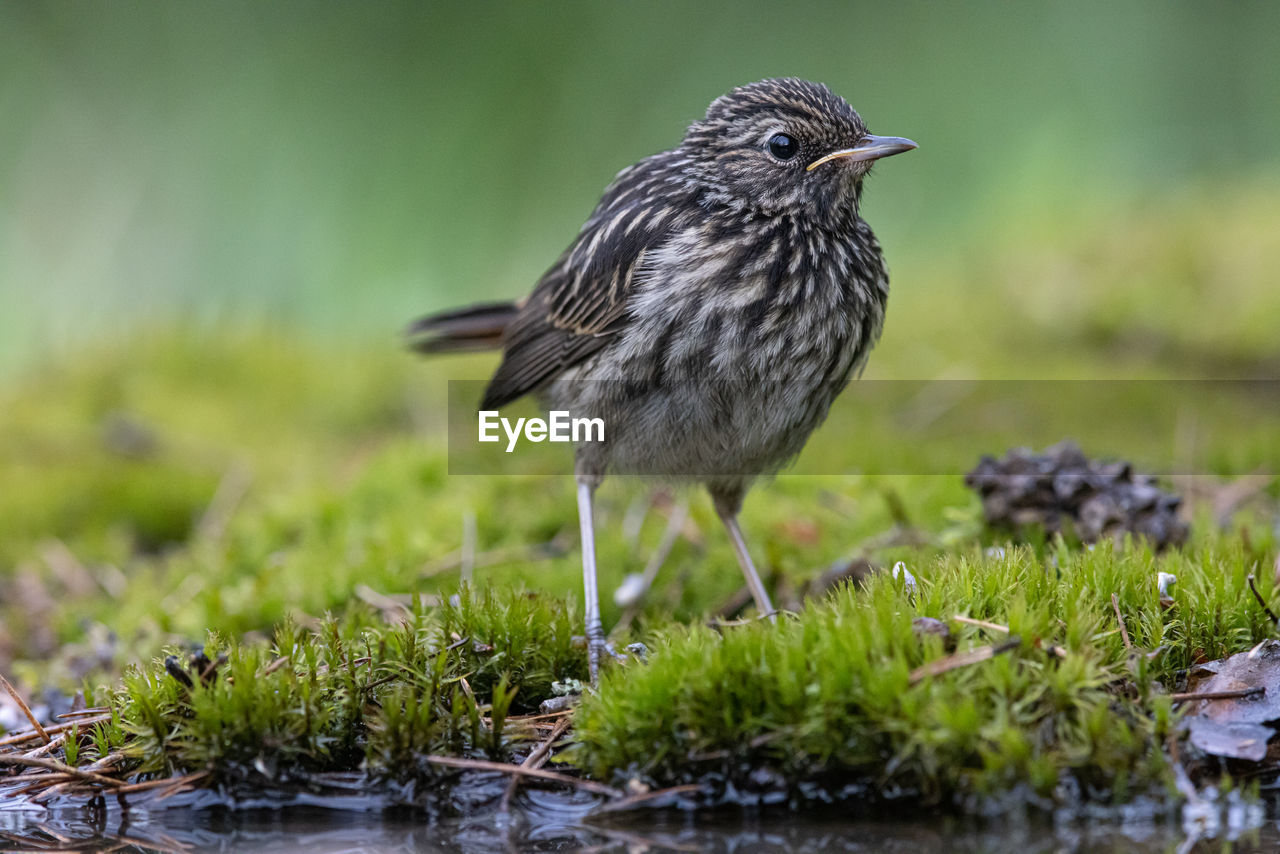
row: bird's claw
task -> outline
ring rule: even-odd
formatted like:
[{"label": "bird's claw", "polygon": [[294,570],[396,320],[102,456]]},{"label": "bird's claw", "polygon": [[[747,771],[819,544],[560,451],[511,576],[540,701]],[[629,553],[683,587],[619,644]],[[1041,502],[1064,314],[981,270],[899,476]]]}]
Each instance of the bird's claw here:
[{"label": "bird's claw", "polygon": [[619,654],[601,630],[597,633],[588,631],[587,641],[589,664],[590,680],[593,685],[597,683],[601,659],[606,655],[621,663],[627,660],[626,656]]}]

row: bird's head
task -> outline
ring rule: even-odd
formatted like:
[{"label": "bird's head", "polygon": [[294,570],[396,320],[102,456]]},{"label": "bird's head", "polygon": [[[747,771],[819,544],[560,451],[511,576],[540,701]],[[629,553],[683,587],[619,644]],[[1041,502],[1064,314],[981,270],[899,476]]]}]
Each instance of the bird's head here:
[{"label": "bird's head", "polygon": [[769,213],[787,213],[823,217],[856,209],[861,182],[877,159],[917,148],[916,144],[908,139],[871,135],[856,110],[825,86],[796,78],[769,79],[739,87],[713,101],[704,118],[691,125],[682,144],[688,158],[688,175],[706,184],[709,192],[720,201]]}]

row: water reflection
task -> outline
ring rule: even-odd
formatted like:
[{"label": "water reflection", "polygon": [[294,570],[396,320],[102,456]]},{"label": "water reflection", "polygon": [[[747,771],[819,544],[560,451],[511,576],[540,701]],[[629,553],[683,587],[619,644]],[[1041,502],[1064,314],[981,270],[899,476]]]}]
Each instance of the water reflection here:
[{"label": "water reflection", "polygon": [[287,810],[211,811],[173,810],[122,813],[104,810],[0,812],[0,847],[7,851],[115,851],[300,852],[504,852],[583,851],[604,852],[687,851],[731,852],[903,852],[907,854],[1013,852],[1020,854],[1067,854],[1075,852],[1145,852],[1165,854],[1273,851],[1280,847],[1280,826],[1271,821],[1234,839],[1188,836],[1177,821],[1096,825],[1015,820],[886,822],[792,815],[744,816],[740,813],[712,817],[672,812],[641,813],[599,821],[586,818],[588,803],[532,792],[511,814],[430,821],[405,813],[358,813],[302,807]]}]

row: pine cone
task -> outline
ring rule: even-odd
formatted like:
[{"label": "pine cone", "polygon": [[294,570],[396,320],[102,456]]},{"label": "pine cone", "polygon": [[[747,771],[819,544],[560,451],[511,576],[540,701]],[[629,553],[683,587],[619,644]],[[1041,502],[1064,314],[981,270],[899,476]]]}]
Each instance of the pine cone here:
[{"label": "pine cone", "polygon": [[1073,443],[1065,440],[1047,449],[1041,456],[1023,448],[1010,450],[1002,460],[983,455],[977,467],[966,475],[965,483],[980,494],[988,525],[1017,532],[1037,524],[1050,534],[1072,531],[1084,542],[1095,542],[1107,536],[1118,541],[1127,533],[1141,535],[1158,550],[1185,542],[1189,532],[1188,524],[1177,516],[1182,497],[1161,490],[1152,476],[1134,473],[1129,463],[1092,461]]}]

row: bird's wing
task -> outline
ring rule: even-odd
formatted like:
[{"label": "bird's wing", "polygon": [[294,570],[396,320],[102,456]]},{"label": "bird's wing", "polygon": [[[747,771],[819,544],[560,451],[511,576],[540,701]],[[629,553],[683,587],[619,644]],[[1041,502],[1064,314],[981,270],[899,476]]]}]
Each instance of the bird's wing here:
[{"label": "bird's wing", "polygon": [[503,360],[488,386],[482,407],[495,408],[536,390],[602,349],[623,329],[627,321],[627,300],[637,287],[637,275],[645,263],[645,257],[666,242],[687,207],[678,196],[678,186],[667,182],[670,153],[663,153],[624,170],[607,189],[602,200],[573,243],[539,282],[505,334]]}]

